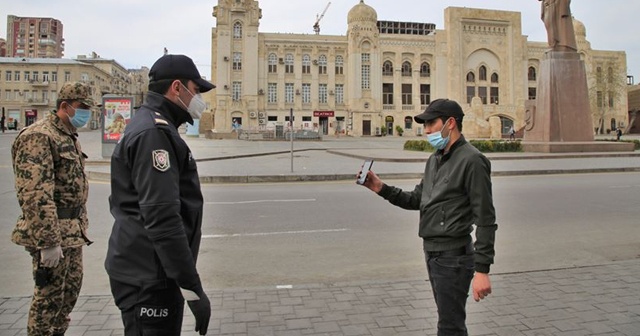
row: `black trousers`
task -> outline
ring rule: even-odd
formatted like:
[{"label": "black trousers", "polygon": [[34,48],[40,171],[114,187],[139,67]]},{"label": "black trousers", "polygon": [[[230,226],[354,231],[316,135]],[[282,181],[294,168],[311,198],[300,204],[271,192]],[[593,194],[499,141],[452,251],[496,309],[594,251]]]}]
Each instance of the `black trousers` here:
[{"label": "black trousers", "polygon": [[110,284],[115,303],[121,311],[125,336],[169,336],[180,335],[182,324],[184,308],[184,300],[178,286],[171,279],[150,285],[138,286],[124,283],[110,278]]}]

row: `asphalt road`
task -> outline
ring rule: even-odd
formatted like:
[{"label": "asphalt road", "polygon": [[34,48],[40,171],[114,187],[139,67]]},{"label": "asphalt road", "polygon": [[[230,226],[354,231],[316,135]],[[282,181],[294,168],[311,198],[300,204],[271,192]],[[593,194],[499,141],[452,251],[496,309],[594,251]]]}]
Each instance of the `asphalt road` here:
[{"label": "asphalt road", "polygon": [[[426,277],[420,241],[417,235],[417,213],[396,208],[363,187],[344,182],[267,184],[204,185],[205,209],[204,235],[198,265],[205,288],[212,289],[299,284],[402,279]],[[640,191],[640,173],[595,174],[494,177],[494,194],[499,226],[497,234],[497,258],[492,273],[505,273],[602,264],[612,260],[626,260],[640,257],[640,227],[636,224],[640,214],[637,197]],[[4,154],[0,158],[0,210],[2,214],[0,229],[0,296],[28,296],[33,287],[29,272],[29,258],[25,251],[8,240],[19,211],[13,189],[13,178]],[[109,184],[91,182],[89,203],[90,236],[97,242],[85,249],[85,270],[84,295],[108,294],[108,281],[103,267],[106,245],[112,222],[108,207]],[[388,181],[404,188],[412,189],[416,181]]]}]

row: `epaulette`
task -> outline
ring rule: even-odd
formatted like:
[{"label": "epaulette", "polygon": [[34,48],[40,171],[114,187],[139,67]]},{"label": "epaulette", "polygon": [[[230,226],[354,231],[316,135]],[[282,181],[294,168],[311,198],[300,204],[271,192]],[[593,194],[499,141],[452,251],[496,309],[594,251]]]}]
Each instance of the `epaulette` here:
[{"label": "epaulette", "polygon": [[168,121],[167,121],[164,119],[162,119],[162,115],[159,113],[158,112],[154,112],[156,116],[154,119],[156,125],[169,125]]}]

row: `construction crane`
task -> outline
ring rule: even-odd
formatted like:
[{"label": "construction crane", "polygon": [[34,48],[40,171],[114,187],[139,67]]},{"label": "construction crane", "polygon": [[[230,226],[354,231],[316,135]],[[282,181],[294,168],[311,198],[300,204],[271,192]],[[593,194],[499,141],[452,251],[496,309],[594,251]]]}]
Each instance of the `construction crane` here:
[{"label": "construction crane", "polygon": [[320,21],[324,16],[327,10],[331,4],[331,2],[328,2],[322,13],[316,16],[316,21],[313,26],[313,28],[316,34],[319,34],[320,32],[320,27],[319,23]]}]

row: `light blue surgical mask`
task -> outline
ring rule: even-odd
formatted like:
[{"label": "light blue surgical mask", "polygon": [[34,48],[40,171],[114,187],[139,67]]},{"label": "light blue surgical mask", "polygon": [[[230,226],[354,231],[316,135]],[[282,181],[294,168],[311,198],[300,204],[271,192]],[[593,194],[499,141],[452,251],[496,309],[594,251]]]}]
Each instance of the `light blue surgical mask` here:
[{"label": "light blue surgical mask", "polygon": [[73,108],[73,106],[70,106],[74,109],[75,113],[73,117],[70,117],[70,123],[76,128],[80,128],[86,125],[88,122],[91,116],[91,111],[88,109],[77,108]]},{"label": "light blue surgical mask", "polygon": [[428,141],[435,149],[440,150],[444,149],[447,145],[448,144],[450,139],[450,135],[446,137],[442,137],[442,131],[445,127],[448,121],[449,120],[447,120],[440,131],[432,133],[427,135]]}]

